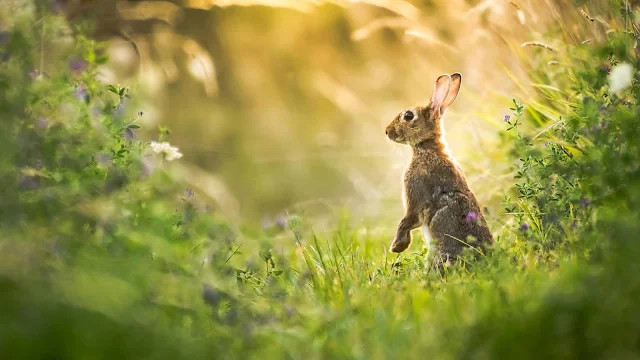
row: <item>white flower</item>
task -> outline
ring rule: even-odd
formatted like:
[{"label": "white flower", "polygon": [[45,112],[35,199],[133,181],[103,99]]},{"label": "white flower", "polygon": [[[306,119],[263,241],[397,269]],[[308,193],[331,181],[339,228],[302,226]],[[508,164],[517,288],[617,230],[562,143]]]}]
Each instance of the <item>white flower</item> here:
[{"label": "white flower", "polygon": [[161,155],[168,161],[172,161],[180,158],[184,155],[180,153],[178,148],[172,146],[167,142],[157,143],[159,142],[151,141],[151,147],[152,151]]},{"label": "white flower", "polygon": [[612,93],[617,93],[631,85],[633,78],[633,73],[634,71],[633,66],[627,63],[621,63],[611,70],[608,80],[609,80],[609,91]]}]

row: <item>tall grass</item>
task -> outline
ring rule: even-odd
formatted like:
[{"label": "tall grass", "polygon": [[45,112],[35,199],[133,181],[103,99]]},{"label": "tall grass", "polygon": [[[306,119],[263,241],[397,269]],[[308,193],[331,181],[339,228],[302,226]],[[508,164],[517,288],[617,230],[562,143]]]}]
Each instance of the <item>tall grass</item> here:
[{"label": "tall grass", "polygon": [[[526,66],[513,76],[526,96],[510,99],[510,117],[499,121],[501,142],[496,150],[512,177],[503,177],[496,195],[502,197],[505,211],[494,210],[492,219],[498,242],[486,256],[472,262],[472,254],[446,269],[444,276],[427,271],[424,250],[391,255],[385,251],[393,231],[378,220],[370,225],[343,215],[331,231],[317,231],[317,224],[306,217],[288,216],[261,230],[234,227],[197,188],[194,193],[172,170],[171,163],[139,136],[145,129],[153,140],[175,142],[170,130],[151,131],[138,107],[143,101],[129,88],[97,79],[104,62],[102,44],[78,35],[62,39],[52,35],[68,29],[64,20],[41,5],[16,13],[12,28],[0,38],[0,197],[0,357],[5,358],[143,358],[166,359],[246,358],[373,359],[402,358],[638,358],[637,262],[640,195],[637,124],[639,90],[634,45],[639,37],[623,2],[589,1],[583,15],[577,8],[541,39],[528,39],[554,48],[514,45]],[[633,80],[623,90],[611,94],[610,79],[624,64],[631,64]],[[592,42],[582,41],[588,33]]]}]

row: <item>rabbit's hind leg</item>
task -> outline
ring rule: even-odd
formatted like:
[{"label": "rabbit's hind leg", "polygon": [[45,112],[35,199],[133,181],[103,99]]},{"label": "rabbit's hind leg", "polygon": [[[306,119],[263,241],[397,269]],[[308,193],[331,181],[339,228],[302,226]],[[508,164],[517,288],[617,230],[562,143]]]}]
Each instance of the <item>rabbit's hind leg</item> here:
[{"label": "rabbit's hind leg", "polygon": [[438,210],[436,212],[430,222],[429,225],[437,250],[439,256],[444,257],[445,261],[452,261],[460,255],[466,246],[470,246],[468,237],[475,233],[472,223],[467,220],[467,214],[469,213],[473,203],[465,195],[457,195],[448,199],[447,204]]}]

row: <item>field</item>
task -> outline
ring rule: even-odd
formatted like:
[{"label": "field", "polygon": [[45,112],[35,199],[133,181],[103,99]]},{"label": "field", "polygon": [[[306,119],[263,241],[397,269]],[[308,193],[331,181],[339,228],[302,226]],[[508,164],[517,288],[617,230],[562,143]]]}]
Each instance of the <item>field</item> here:
[{"label": "field", "polygon": [[[640,110],[640,7],[633,1],[610,0],[497,2],[431,1],[182,1],[105,2],[17,0],[0,4],[0,359],[513,359],[640,359],[640,261],[640,144],[638,119]],[[427,251],[417,230],[411,248],[399,255],[387,250],[402,214],[400,177],[411,150],[386,140],[383,128],[397,112],[427,100],[437,75],[457,71],[464,73],[463,92],[446,116],[447,138],[482,205],[497,243],[480,257],[470,251],[442,275],[425,267]]]}]

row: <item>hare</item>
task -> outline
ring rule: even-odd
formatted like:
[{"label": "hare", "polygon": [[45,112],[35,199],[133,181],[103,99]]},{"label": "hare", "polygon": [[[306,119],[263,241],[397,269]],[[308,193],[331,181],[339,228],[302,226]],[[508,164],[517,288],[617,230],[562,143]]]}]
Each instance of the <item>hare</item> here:
[{"label": "hare", "polygon": [[435,249],[434,265],[441,270],[445,262],[456,260],[466,245],[478,250],[493,243],[493,236],[488,228],[477,199],[469,188],[464,173],[448,150],[443,135],[442,117],[459,93],[462,77],[459,72],[451,75],[445,74],[437,78],[429,106],[409,108],[398,114],[386,128],[386,134],[390,140],[398,143],[411,145],[413,151],[412,160],[404,174],[404,182],[403,197],[406,213],[400,222],[394,239],[390,248],[391,252],[400,253],[407,249],[411,242],[411,231],[421,226],[430,252]]}]

